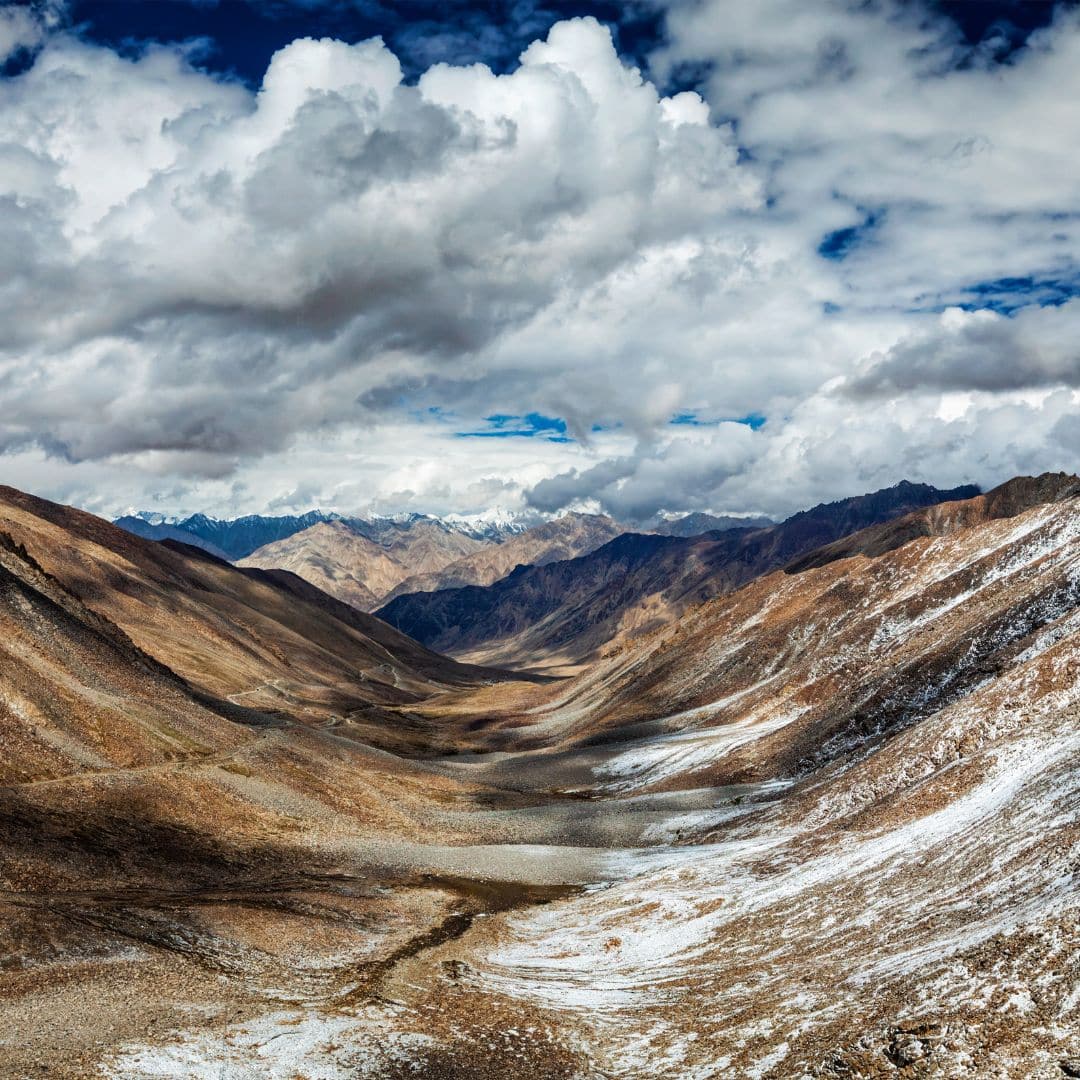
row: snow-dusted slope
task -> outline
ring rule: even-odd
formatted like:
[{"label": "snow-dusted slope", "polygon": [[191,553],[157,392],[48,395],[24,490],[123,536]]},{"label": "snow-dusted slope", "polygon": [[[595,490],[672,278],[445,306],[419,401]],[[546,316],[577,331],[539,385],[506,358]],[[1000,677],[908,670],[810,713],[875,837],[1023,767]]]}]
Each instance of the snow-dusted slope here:
[{"label": "snow-dusted slope", "polygon": [[1058,1062],[1080,1052],[1080,878],[1080,723],[1077,640],[1043,635],[1010,671],[920,722],[867,756],[829,766],[712,834],[696,859],[512,922],[505,938],[482,959],[478,978],[501,993],[558,1009],[571,1009],[592,1028],[604,1075],[625,1077],[832,1076],[1060,1076]]},{"label": "snow-dusted slope", "polygon": [[[1029,479],[856,534],[834,548],[685,614],[679,623],[620,650],[574,681],[540,688],[494,685],[409,703],[396,713],[401,733],[457,751],[412,762],[364,747],[362,726],[282,727],[226,762],[218,754],[151,777],[158,813],[170,822],[186,806],[190,831],[208,840],[185,848],[192,873],[213,869],[212,890],[101,894],[73,875],[73,900],[40,895],[22,864],[23,892],[8,898],[12,939],[40,942],[27,904],[61,904],[123,939],[45,924],[53,937],[25,957],[53,982],[1,975],[0,1047],[40,1046],[59,1016],[95,1040],[83,1057],[108,1078],[254,1076],[567,1080],[839,1077],[1055,1079],[1080,1071],[1080,481],[1063,476]],[[6,794],[24,832],[25,804],[47,801],[67,852],[88,843],[53,807],[79,779]],[[214,777],[196,790],[243,794],[207,816],[189,794],[195,768]],[[156,990],[122,1009],[114,971]],[[110,773],[93,781],[110,793],[137,781]],[[66,981],[77,961],[98,981]],[[103,1018],[87,1026],[84,1000]],[[220,862],[220,848],[247,862]]]},{"label": "snow-dusted slope", "polygon": [[[1080,1040],[1080,506],[1065,484],[1058,501],[912,543],[874,559],[856,557],[797,575],[777,575],[703,609],[686,625],[616,659],[575,694],[617,693],[602,723],[648,715],[658,695],[686,708],[660,725],[681,732],[638,739],[594,767],[600,787],[717,783],[754,777],[789,781],[713,831],[699,821],[696,857],[578,899],[514,919],[478,963],[477,981],[501,993],[572,1014],[590,1030],[599,1075],[614,1077],[844,1076],[1055,1077],[1071,1075]],[[581,700],[563,705],[581,736]]]}]

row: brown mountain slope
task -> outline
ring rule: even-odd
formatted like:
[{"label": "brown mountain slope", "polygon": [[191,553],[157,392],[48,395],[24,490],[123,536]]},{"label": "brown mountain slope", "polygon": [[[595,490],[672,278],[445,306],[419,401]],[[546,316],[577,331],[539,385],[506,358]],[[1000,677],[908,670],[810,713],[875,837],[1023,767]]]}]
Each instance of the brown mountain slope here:
[{"label": "brown mountain slope", "polygon": [[403,523],[384,522],[369,535],[395,558],[414,572],[422,573],[435,570],[457,559],[482,549],[493,541],[469,535],[436,519],[421,518]]},{"label": "brown mountain slope", "polygon": [[1015,480],[985,495],[920,510],[888,524],[866,529],[840,542],[846,549],[884,552],[833,558],[810,556],[806,571],[774,573],[686,614],[678,623],[618,650],[558,693],[561,704],[543,723],[573,740],[636,737],[636,725],[662,719],[663,732],[673,732],[670,756],[653,749],[658,767],[626,765],[626,784],[729,782],[795,773],[935,713],[1009,667],[1040,633],[1046,648],[1069,622],[1080,601],[1080,479],[1064,474]]},{"label": "brown mountain slope", "polygon": [[432,648],[471,660],[525,666],[574,666],[595,658],[608,644],[658,627],[705,600],[730,591],[817,548],[867,526],[892,519],[920,507],[978,494],[972,486],[949,492],[905,482],[879,492],[813,508],[770,528],[719,532],[688,538],[626,533],[586,556],[516,571],[493,585],[398,597],[377,612],[381,617]]},{"label": "brown mountain slope", "polygon": [[237,563],[241,566],[265,569],[284,569],[292,572],[333,596],[364,611],[372,610],[410,571],[407,564],[381,545],[361,535],[343,522],[319,523],[283,540],[265,545]]},{"label": "brown mountain slope", "polygon": [[[501,697],[504,711],[463,727],[462,745],[501,746],[503,753],[454,755],[432,763],[426,857],[434,867],[468,829],[486,846],[457,849],[489,883],[564,873],[594,888],[508,913],[490,899],[483,920],[452,915],[368,972],[374,981],[345,996],[319,995],[307,960],[307,995],[230,1025],[198,1018],[116,1041],[102,1060],[106,1077],[199,1077],[212,1073],[227,1045],[230,1064],[266,1075],[484,1077],[708,1080],[731,1077],[1055,1078],[1070,1075],[1080,1054],[1077,888],[1080,842],[1080,503],[1065,484],[1022,483],[941,513],[948,527],[872,556],[858,554],[798,573],[767,575],[608,657],[586,676],[525,698],[496,690],[415,707],[444,716]],[[221,986],[252,978],[256,958],[226,953],[218,938],[202,937],[197,948],[236,965]],[[408,892],[397,880],[382,891],[379,902],[400,911]]]},{"label": "brown mountain slope", "polygon": [[139,649],[115,625],[91,611],[38,566],[32,558],[5,533],[0,533],[0,738],[0,784],[45,780],[77,772],[154,764],[190,755],[239,746],[245,739],[244,731],[198,700],[179,678]]},{"label": "brown mountain slope", "polygon": [[[728,1077],[1068,1077],[1080,1055],[1080,927],[1076,915],[1080,831],[1080,497],[1047,481],[1018,483],[945,515],[951,526],[870,557],[858,554],[795,574],[769,574],[609,656],[586,676],[553,688],[481,687],[395,708],[402,727],[493,753],[452,753],[418,763],[363,746],[348,725],[313,726],[302,700],[284,703],[274,727],[220,718],[222,746],[188,746],[182,757],[133,766],[85,764],[54,779],[0,784],[0,1062],[11,1076],[198,1079],[228,1070],[270,1077],[470,1078],[715,1080]],[[83,690],[51,727],[89,747],[115,720],[82,706],[94,694],[116,712],[119,731],[153,742],[152,693],[192,738],[214,735],[215,712],[106,623],[37,572],[12,541],[0,557],[17,590],[0,592],[3,633],[28,645],[7,653]],[[314,588],[283,572],[251,572],[293,604],[317,603]],[[83,549],[83,571],[104,596],[131,579]],[[119,717],[140,663],[151,666],[150,691],[132,685],[129,717]],[[323,617],[367,618],[324,596]]]},{"label": "brown mountain slope", "polygon": [[487,778],[516,775],[532,760],[537,784],[561,777],[592,798],[619,793],[628,806],[671,787],[714,794],[709,808],[696,804],[646,833],[677,844],[663,858],[641,853],[632,879],[511,921],[475,944],[473,984],[526,1004],[571,1010],[587,1028],[597,1074],[619,1077],[1040,1077],[1071,1076],[1080,1053],[1080,928],[1076,916],[1080,838],[1080,504],[1074,477],[1019,481],[947,512],[944,535],[922,536],[873,558],[859,555],[796,574],[770,574],[619,653],[560,692],[556,707],[526,712],[516,723],[560,750],[495,758],[481,770]]},{"label": "brown mountain slope", "polygon": [[419,520],[406,527],[395,527],[391,522],[372,539],[343,521],[320,523],[286,538],[263,546],[237,563],[246,567],[289,570],[334,596],[365,611],[373,609],[402,581],[411,575],[435,572],[449,564],[486,548],[491,544],[446,527],[436,521]]},{"label": "brown mountain slope", "polygon": [[587,554],[623,533],[624,529],[608,516],[577,513],[568,513],[552,521],[547,522],[510,537],[500,544],[489,546],[448,564],[439,571],[425,574],[414,574],[397,584],[381,601],[384,605],[397,596],[420,592],[431,592],[470,585],[484,586],[499,580],[519,566],[538,566]]},{"label": "brown mountain slope", "polygon": [[1067,473],[1049,473],[1036,477],[1017,477],[976,498],[939,504],[865,530],[822,547],[803,558],[795,560],[785,568],[791,574],[855,555],[875,556],[892,550],[914,539],[947,535],[960,529],[995,518],[1012,516],[1042,502],[1058,501],[1080,491],[1080,479]]},{"label": "brown mountain slope", "polygon": [[0,1076],[100,1076],[99,1057],[123,1041],[176,1028],[198,1013],[217,1018],[263,1015],[270,997],[345,994],[370,962],[391,957],[416,934],[475,909],[478,899],[453,879],[470,865],[448,848],[442,860],[418,857],[436,822],[443,844],[464,843],[469,837],[445,810],[484,791],[365,744],[365,739],[415,752],[441,736],[406,708],[426,694],[499,676],[455,665],[285,572],[242,571],[191,548],[144,541],[89,515],[3,488],[0,498]]},{"label": "brown mountain slope", "polygon": [[394,705],[427,696],[435,690],[493,677],[439,657],[371,617],[358,613],[347,622],[327,614],[319,604],[298,596],[258,570],[243,571],[190,547],[144,540],[83,512],[49,503],[8,488],[0,488],[0,530],[4,531],[75,597],[122,629],[140,649],[162,662],[202,693],[255,708],[280,708],[287,700],[316,719],[334,716],[371,705]]}]

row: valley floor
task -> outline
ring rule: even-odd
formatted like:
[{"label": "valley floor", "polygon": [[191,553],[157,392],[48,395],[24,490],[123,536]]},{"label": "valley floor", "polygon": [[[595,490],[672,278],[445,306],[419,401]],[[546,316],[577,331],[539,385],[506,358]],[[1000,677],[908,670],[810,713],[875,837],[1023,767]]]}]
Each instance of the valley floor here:
[{"label": "valley floor", "polygon": [[[648,748],[665,761],[671,734],[577,749],[474,753],[396,765],[407,784],[431,785],[414,807],[427,836],[327,829],[280,848],[273,859],[206,884],[161,891],[124,888],[0,896],[9,938],[21,927],[25,957],[3,973],[0,1039],[6,1076],[139,1078],[495,1078],[803,1076],[1067,1076],[1080,1059],[1080,930],[1076,922],[1080,733],[1072,693],[1056,698],[1052,716],[977,759],[982,763],[924,783],[915,800],[895,786],[898,777],[920,767],[922,746],[883,746],[863,761],[801,779],[663,791],[646,770],[626,782],[625,762]],[[697,732],[722,756],[733,732]],[[174,771],[229,768],[220,760],[172,765]]]},{"label": "valley floor", "polygon": [[[53,573],[79,564],[66,554],[43,569],[12,539],[1,549],[0,738],[0,1075],[15,1078],[262,1080],[605,1080],[853,1077],[1058,1079],[1080,1075],[1080,495],[1072,478],[1026,500],[988,498],[938,510],[923,531],[871,535],[873,558],[851,548],[797,572],[772,574],[610,654],[569,682],[509,682],[506,673],[460,668],[300,587],[136,545],[117,567],[142,567],[137,589],[71,579],[140,635],[134,642],[63,589]],[[163,618],[173,618],[168,656],[188,681],[148,657]],[[194,611],[214,587],[228,601],[229,621]],[[198,692],[190,681],[221,652],[230,662]],[[167,586],[179,573],[187,576],[182,609]]]},{"label": "valley floor", "polygon": [[[744,814],[772,794],[772,784],[591,798],[581,784],[603,752],[491,752],[399,764],[403,773],[455,783],[454,799],[432,798],[420,806],[432,839],[326,831],[311,844],[324,871],[304,868],[302,845],[257,872],[172,890],[124,887],[0,894],[8,935],[25,954],[0,977],[0,1038],[4,1075],[150,1077],[508,1076],[551,1077],[598,1075],[592,1038],[571,1011],[506,992],[480,975],[480,958],[513,941],[509,920],[524,913],[550,910],[643,875],[697,862],[710,848],[674,845],[675,838]],[[120,769],[45,783],[54,788],[132,783],[149,771]],[[156,767],[158,773],[237,769],[238,755],[217,755]],[[259,739],[285,742],[288,733],[272,732]]]}]

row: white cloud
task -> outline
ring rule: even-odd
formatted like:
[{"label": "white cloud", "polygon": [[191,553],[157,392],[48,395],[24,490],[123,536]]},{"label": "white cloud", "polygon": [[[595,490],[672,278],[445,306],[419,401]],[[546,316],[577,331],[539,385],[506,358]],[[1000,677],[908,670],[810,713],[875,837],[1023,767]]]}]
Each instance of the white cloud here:
[{"label": "white cloud", "polygon": [[638,522],[650,518],[660,509],[709,509],[723,485],[754,462],[756,437],[748,425],[728,421],[711,430],[690,426],[674,428],[652,444],[639,444],[632,453],[602,460],[588,467],[572,469],[537,482],[527,493],[528,503],[540,511],[553,512],[568,504],[600,508],[621,520]]},{"label": "white cloud", "polygon": [[[1030,300],[1063,299],[1080,279],[1072,262],[1080,219],[1080,118],[1070,104],[1080,86],[1080,22],[1064,15],[1005,66],[962,51],[950,24],[909,4],[704,0],[673,5],[659,73],[685,63],[711,65],[704,94],[664,94],[616,55],[608,31],[590,19],[562,21],[527,49],[513,74],[436,64],[411,86],[383,43],[298,40],[274,55],[258,93],[193,68],[182,49],[155,47],[126,58],[0,7],[0,42],[41,49],[30,69],[0,86],[0,440],[10,481],[106,509],[161,496],[189,508],[254,510],[309,495],[328,505],[477,511],[486,500],[544,505],[587,499],[620,515],[646,517],[658,509],[785,511],[901,478],[992,483],[1027,467],[1075,467],[1080,441],[1067,419],[1077,378],[1073,306],[940,316],[943,306],[995,302],[998,278],[1031,278]],[[490,413],[562,416],[576,441],[456,439]],[[677,413],[695,413],[711,425],[672,428]],[[730,421],[751,414],[769,418],[760,432]],[[817,246],[841,229],[831,242],[844,259],[822,259]]]},{"label": "white cloud", "polygon": [[1026,308],[1010,318],[988,310],[969,312],[954,308],[945,310],[937,324],[902,339],[885,352],[872,354],[840,390],[856,400],[894,396],[915,392],[1011,391],[1052,386],[1080,387],[1080,299],[1059,306]]},{"label": "white cloud", "polygon": [[1073,262],[1080,186],[1075,149],[1080,142],[1080,118],[1071,104],[1080,85],[1080,18],[1063,13],[1006,64],[994,64],[978,52],[963,55],[952,24],[916,5],[887,0],[868,5],[838,0],[766,0],[750,5],[704,0],[672,9],[670,45],[660,59],[666,66],[688,61],[710,62],[709,99],[717,115],[738,117],[740,142],[770,169],[770,190],[778,208],[790,211],[806,229],[808,246],[830,229],[856,226],[871,212],[884,212],[872,246],[852,254],[835,301],[892,306],[925,304],[976,283],[1002,277],[1052,272]]},{"label": "white cloud", "polygon": [[[297,41],[275,55],[257,96],[193,70],[176,50],[154,48],[133,61],[65,36],[54,39],[27,73],[0,86],[0,142],[18,148],[22,188],[4,208],[3,223],[21,242],[7,285],[6,409],[0,437],[9,448],[40,440],[76,461],[137,452],[190,453],[194,471],[228,468],[246,456],[282,448],[295,434],[367,419],[401,397],[471,401],[474,410],[540,408],[557,399],[571,360],[550,349],[501,350],[501,341],[555,310],[578,317],[581,295],[616,288],[690,271],[710,248],[700,222],[756,205],[757,184],[737,168],[729,131],[708,127],[701,102],[690,94],[668,101],[617,59],[608,32],[590,19],[561,23],[526,52],[515,75],[497,77],[484,68],[432,68],[415,87],[402,85],[399,63],[380,42]],[[551,392],[533,390],[534,379],[548,379]]]}]

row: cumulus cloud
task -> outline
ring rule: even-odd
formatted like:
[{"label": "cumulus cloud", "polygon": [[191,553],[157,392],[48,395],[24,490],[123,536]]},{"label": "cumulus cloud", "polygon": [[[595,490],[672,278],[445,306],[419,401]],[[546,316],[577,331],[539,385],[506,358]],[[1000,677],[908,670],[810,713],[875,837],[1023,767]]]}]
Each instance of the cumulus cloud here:
[{"label": "cumulus cloud", "polygon": [[884,353],[874,353],[854,376],[845,382],[843,391],[856,399],[895,395],[918,391],[1008,391],[1059,385],[1080,387],[1080,301],[1073,300],[1059,307],[1028,308],[1009,318],[989,310],[969,312],[948,308],[936,325],[900,341]]},{"label": "cumulus cloud", "polygon": [[[1070,103],[1080,88],[1080,19],[1064,12],[1005,64],[963,43],[950,21],[914,3],[831,0],[688,0],[669,5],[666,41],[646,76],[619,58],[607,28],[588,18],[543,27],[511,73],[437,62],[412,81],[383,41],[297,40],[273,56],[257,91],[199,69],[192,48],[151,46],[121,55],[50,25],[46,8],[0,7],[0,50],[37,50],[31,65],[0,83],[0,444],[11,480],[100,508],[168,496],[193,509],[252,511],[316,501],[327,507],[477,511],[493,500],[553,510],[586,503],[637,520],[663,509],[782,512],[902,478],[992,483],[1030,467],[1075,467],[1080,447],[1068,417],[1078,380],[1074,251],[1080,238],[1080,117]],[[558,416],[570,441],[458,438],[493,414]],[[701,94],[663,90],[669,76],[702,71]],[[670,424],[679,413],[711,418],[696,428]],[[752,413],[769,419],[759,431],[732,420]]]},{"label": "cumulus cloud", "polygon": [[367,402],[440,381],[450,393],[506,407],[498,382],[562,376],[560,357],[529,352],[526,369],[494,346],[549,310],[575,313],[581,296],[639,280],[644,256],[689,271],[708,244],[696,237],[703,215],[718,217],[756,205],[758,186],[738,168],[730,131],[708,125],[705,107],[692,93],[668,99],[617,59],[608,30],[589,19],[561,23],[527,49],[515,74],[498,78],[484,67],[433,66],[414,87],[403,84],[399,62],[381,42],[297,41],[274,56],[257,95],[195,71],[180,51],[153,47],[132,60],[65,36],[53,40],[26,74],[1,84],[0,140],[14,160],[0,226],[8,235],[4,379],[7,406],[0,441],[9,448],[37,441],[75,460],[159,450],[227,463],[281,447],[296,433],[359,419]]},{"label": "cumulus cloud", "polygon": [[755,435],[747,424],[728,422],[709,432],[676,430],[654,444],[638,445],[632,454],[602,460],[590,467],[573,469],[542,480],[526,492],[526,503],[538,510],[551,513],[569,505],[596,506],[620,520],[639,523],[664,510],[679,511],[711,508],[724,483],[747,467],[755,457]]}]

